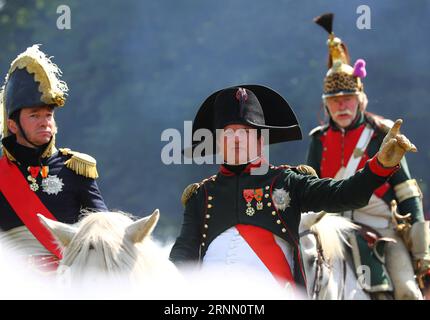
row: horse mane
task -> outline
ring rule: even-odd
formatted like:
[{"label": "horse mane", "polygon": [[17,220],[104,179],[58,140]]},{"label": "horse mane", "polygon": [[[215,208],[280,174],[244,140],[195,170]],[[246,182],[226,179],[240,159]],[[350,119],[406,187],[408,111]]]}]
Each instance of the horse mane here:
[{"label": "horse mane", "polygon": [[359,228],[359,227],[347,219],[336,214],[326,213],[318,219],[312,219],[316,213],[309,213],[302,216],[302,221],[304,226],[317,235],[324,251],[323,250],[324,257],[330,261],[335,261],[335,259],[345,259],[345,245],[350,246],[349,241],[345,238],[347,234]]},{"label": "horse mane", "polygon": [[163,260],[155,244],[149,236],[138,243],[134,243],[126,235],[126,228],[134,222],[134,217],[128,213],[120,212],[87,212],[77,225],[77,231],[68,245],[63,248],[63,258],[60,264],[60,268],[72,267],[75,274],[86,271],[91,263],[90,258],[97,264],[95,271],[100,272],[108,276],[129,275],[133,277],[147,276]]}]

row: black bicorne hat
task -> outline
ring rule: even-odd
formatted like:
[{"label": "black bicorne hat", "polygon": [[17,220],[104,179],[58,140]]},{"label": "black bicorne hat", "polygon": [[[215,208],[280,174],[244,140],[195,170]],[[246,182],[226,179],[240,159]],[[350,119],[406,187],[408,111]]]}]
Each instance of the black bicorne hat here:
[{"label": "black bicorne hat", "polygon": [[[215,137],[216,129],[222,129],[231,124],[241,124],[248,125],[257,129],[269,129],[269,139],[270,144],[302,139],[301,129],[296,117],[292,109],[286,100],[279,94],[270,88],[260,85],[240,85],[217,91],[210,95],[203,103],[199,109],[193,123],[193,133],[200,129],[207,129],[211,131]],[[193,149],[199,144],[204,141],[193,144]]]},{"label": "black bicorne hat", "polygon": [[39,83],[34,80],[34,75],[29,73],[26,69],[17,69],[9,76],[7,84],[5,86],[5,96],[4,100],[6,111],[9,118],[12,113],[23,108],[24,107],[29,108],[42,106],[47,104],[41,100],[42,94],[38,89]]},{"label": "black bicorne hat", "polygon": [[56,107],[60,107],[64,105],[68,89],[66,83],[60,79],[61,71],[50,59],[46,54],[39,50],[39,45],[33,45],[17,56],[12,62],[5,79],[5,83],[0,93],[0,106],[3,112],[3,135],[7,137],[8,133],[6,121],[14,112],[23,108],[32,108],[46,105]]}]

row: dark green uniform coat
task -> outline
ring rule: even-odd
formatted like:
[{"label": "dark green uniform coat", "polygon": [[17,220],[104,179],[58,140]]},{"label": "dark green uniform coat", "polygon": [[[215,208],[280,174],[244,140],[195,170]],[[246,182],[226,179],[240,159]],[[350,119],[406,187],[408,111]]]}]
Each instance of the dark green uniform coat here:
[{"label": "dark green uniform coat", "polygon": [[[186,203],[183,222],[181,231],[171,251],[170,258],[178,267],[184,263],[201,261],[208,247],[215,238],[226,230],[238,224],[248,224],[260,227],[270,231],[288,242],[294,249],[295,260],[293,274],[297,283],[304,284],[305,279],[300,256],[298,229],[302,212],[323,210],[333,212],[362,207],[367,204],[374,189],[382,185],[394,170],[383,170],[375,158],[360,171],[350,178],[343,181],[335,181],[331,179],[320,179],[316,177],[300,173],[297,169],[286,166],[277,167],[271,166],[266,175],[251,175],[248,169],[239,174],[235,174],[222,167],[218,174],[198,184]],[[247,203],[243,195],[243,190],[263,188],[263,210],[256,210],[253,216],[246,215]],[[273,193],[277,189],[283,189],[290,196],[285,210],[278,210],[272,197]]]}]

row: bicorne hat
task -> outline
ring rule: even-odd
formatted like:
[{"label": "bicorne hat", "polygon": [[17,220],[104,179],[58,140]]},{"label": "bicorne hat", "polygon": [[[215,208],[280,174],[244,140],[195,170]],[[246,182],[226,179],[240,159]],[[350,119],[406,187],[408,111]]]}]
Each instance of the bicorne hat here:
[{"label": "bicorne hat", "polygon": [[[282,142],[302,139],[301,130],[297,118],[289,104],[280,94],[269,88],[261,85],[251,85],[247,84],[227,88],[214,92],[203,102],[198,111],[193,123],[193,134],[200,129],[209,129],[215,137],[217,129],[222,129],[231,124],[243,124],[258,129],[269,129],[269,143],[273,144]],[[201,141],[193,145],[193,149],[198,145],[205,141]]]}]

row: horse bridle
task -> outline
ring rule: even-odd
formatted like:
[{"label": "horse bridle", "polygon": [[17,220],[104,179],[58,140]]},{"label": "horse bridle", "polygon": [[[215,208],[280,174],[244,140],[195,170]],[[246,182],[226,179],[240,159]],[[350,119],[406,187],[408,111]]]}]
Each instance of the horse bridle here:
[{"label": "horse bridle", "polygon": [[[301,238],[309,234],[313,235],[316,241],[317,249],[317,264],[313,283],[312,294],[312,299],[315,300],[319,297],[320,292],[322,288],[322,283],[323,273],[322,269],[324,263],[330,270],[330,264],[328,264],[325,258],[321,242],[319,235],[315,232],[311,230],[306,230],[298,234],[300,239]],[[338,296],[344,296],[344,288],[346,280],[346,263],[347,262],[343,261],[343,282],[339,292]]]},{"label": "horse bridle", "polygon": [[313,283],[312,294],[312,299],[316,300],[320,293],[322,286],[322,281],[323,275],[322,268],[324,263],[329,266],[326,262],[324,257],[323,250],[320,239],[317,233],[311,230],[306,230],[298,234],[301,239],[302,237],[310,234],[313,235],[316,241],[317,249],[317,262],[315,274]]}]

